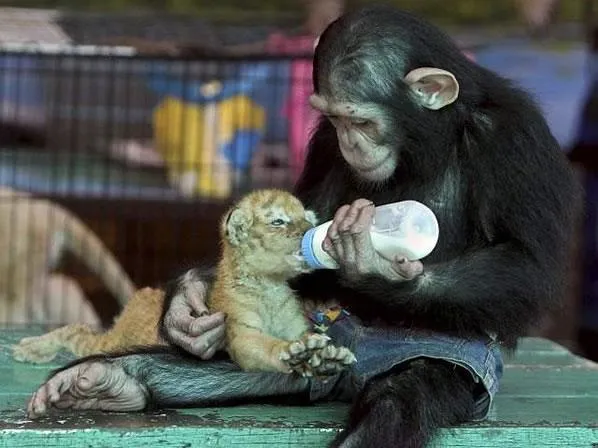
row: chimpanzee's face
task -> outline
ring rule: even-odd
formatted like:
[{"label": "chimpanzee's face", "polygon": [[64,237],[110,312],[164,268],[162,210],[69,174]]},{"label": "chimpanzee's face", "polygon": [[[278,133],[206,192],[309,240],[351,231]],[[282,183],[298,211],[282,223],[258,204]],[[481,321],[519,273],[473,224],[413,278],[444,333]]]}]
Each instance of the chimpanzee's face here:
[{"label": "chimpanzee's face", "polygon": [[[393,176],[399,163],[400,148],[390,144],[393,140],[388,138],[388,133],[392,131],[391,120],[383,109],[374,103],[356,103],[337,99],[333,93],[312,94],[310,104],[329,119],[335,128],[340,152],[345,160],[361,179],[373,182],[383,182]],[[412,101],[418,107],[432,111],[436,111],[454,102],[458,98],[459,85],[453,74],[442,69],[425,67],[413,70],[404,77],[404,81],[408,87],[408,101]]]},{"label": "chimpanzee's face", "polygon": [[357,105],[345,102],[335,101],[334,98],[317,95],[313,95],[310,100],[313,107],[328,117],[336,130],[339,148],[344,159],[352,168],[356,175],[365,180],[376,182],[384,181],[393,175],[398,163],[398,151],[384,143],[385,124],[380,115],[379,109],[373,105]]}]

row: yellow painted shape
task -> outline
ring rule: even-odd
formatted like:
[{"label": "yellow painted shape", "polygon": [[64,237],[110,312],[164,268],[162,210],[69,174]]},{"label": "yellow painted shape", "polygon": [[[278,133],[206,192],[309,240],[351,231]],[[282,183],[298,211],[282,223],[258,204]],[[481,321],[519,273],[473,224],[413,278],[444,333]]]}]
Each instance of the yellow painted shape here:
[{"label": "yellow painted shape", "polygon": [[217,197],[225,197],[229,195],[234,181],[230,164],[220,152],[221,145],[231,141],[237,131],[252,130],[262,131],[265,126],[266,114],[263,108],[244,95],[236,95],[219,102],[200,105],[185,102],[173,97],[166,97],[156,108],[153,115],[155,146],[162,155],[168,168],[171,180],[191,172],[196,174],[197,184],[194,190],[202,196]]}]

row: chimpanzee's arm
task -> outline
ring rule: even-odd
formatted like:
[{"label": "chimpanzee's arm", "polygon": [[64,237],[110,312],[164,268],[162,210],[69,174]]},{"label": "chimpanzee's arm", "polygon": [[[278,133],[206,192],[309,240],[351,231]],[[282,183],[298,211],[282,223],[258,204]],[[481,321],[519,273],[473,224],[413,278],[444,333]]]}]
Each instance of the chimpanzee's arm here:
[{"label": "chimpanzee's arm", "polygon": [[290,284],[303,296],[334,295],[353,312],[364,319],[380,319],[405,325],[466,335],[494,332],[506,340],[522,334],[537,317],[542,307],[547,305],[555,283],[546,277],[540,265],[511,245],[501,245],[473,252],[448,262],[425,266],[424,274],[411,281],[395,282],[376,275],[365,275],[356,280],[345,279],[332,270],[321,270],[295,278]]},{"label": "chimpanzee's arm", "polygon": [[487,188],[477,191],[478,197],[485,196],[477,218],[479,223],[489,223],[488,241],[473,244],[460,255],[442,262],[427,264],[424,259],[424,274],[410,281],[392,281],[379,275],[362,275],[356,278],[347,278],[332,270],[321,270],[293,279],[290,284],[301,296],[318,299],[334,297],[363,319],[385,320],[402,326],[422,328],[465,335],[494,333],[507,344],[512,344],[561,298],[567,274],[566,268],[577,209],[575,184],[567,167],[561,164],[561,171],[550,175],[551,179],[543,178],[536,168],[528,170],[537,173],[530,178],[517,179],[525,170],[516,171],[503,161],[504,176],[514,185],[508,185],[501,179],[500,187],[491,188],[493,179],[486,177]]}]

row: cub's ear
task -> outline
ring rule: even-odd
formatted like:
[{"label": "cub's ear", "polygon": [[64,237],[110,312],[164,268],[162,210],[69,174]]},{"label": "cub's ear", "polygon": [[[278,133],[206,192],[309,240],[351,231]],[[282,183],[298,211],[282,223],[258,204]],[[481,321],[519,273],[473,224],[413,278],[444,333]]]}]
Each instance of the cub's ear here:
[{"label": "cub's ear", "polygon": [[423,67],[412,70],[405,76],[404,81],[408,84],[418,101],[422,106],[432,110],[437,110],[455,102],[459,95],[459,84],[453,73],[441,69],[429,67]]},{"label": "cub's ear", "polygon": [[253,222],[252,215],[246,210],[235,208],[226,215],[223,221],[224,236],[231,244],[236,246],[241,244],[246,241],[249,235],[249,230]]},{"label": "cub's ear", "polygon": [[318,220],[316,215],[314,211],[310,210],[306,210],[305,213],[305,218],[312,226],[316,226],[318,224]]}]

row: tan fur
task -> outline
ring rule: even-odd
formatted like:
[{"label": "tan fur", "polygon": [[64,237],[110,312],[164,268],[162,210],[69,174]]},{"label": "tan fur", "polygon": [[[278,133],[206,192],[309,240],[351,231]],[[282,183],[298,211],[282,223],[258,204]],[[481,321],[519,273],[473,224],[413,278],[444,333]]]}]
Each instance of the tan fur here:
[{"label": "tan fur", "polygon": [[[294,196],[280,190],[258,190],[242,198],[224,217],[221,224],[222,256],[217,269],[217,278],[207,302],[211,312],[222,311],[227,314],[227,352],[244,370],[289,371],[289,367],[280,359],[283,352],[290,353],[290,344],[306,335],[309,328],[301,305],[285,281],[303,270],[303,262],[297,257],[302,236],[316,221],[313,213],[307,212]],[[14,349],[15,358],[22,361],[48,362],[63,348],[80,356],[101,352],[126,349],[135,346],[161,343],[158,337],[157,328],[163,303],[163,291],[146,288],[136,292],[112,329],[105,333],[98,334],[81,325],[68,326],[42,336],[24,339]],[[272,226],[277,219],[287,221],[284,226]]]},{"label": "tan fur", "polygon": [[[285,281],[303,270],[303,264],[297,257],[302,236],[316,222],[312,214],[307,213],[300,201],[289,193],[277,190],[258,190],[245,197],[224,216],[221,226],[222,255],[217,271],[216,281],[207,304],[211,310],[224,312],[227,316],[226,344],[229,355],[245,370],[289,371],[289,367],[280,359],[283,352],[288,351],[291,342],[301,339],[309,329],[302,307]],[[278,227],[271,225],[277,218],[288,221],[286,225]]]},{"label": "tan fur", "polygon": [[164,302],[164,293],[161,289],[144,288],[135,292],[110,330],[103,332],[94,331],[86,325],[76,324],[68,325],[38,337],[30,337],[22,339],[13,349],[13,355],[16,360],[43,363],[51,361],[62,350],[66,350],[78,356],[83,356],[125,350],[137,346],[159,345],[163,343],[158,334],[158,325]]},{"label": "tan fur", "polygon": [[115,258],[98,237],[75,216],[57,204],[5,187],[0,187],[0,243],[4,256],[0,258],[0,322],[17,323],[44,323],[83,322],[93,326],[100,324],[97,316],[85,298],[81,288],[70,278],[51,273],[65,248],[70,250],[95,273],[101,278],[108,289],[123,306],[134,291],[134,285]]}]

